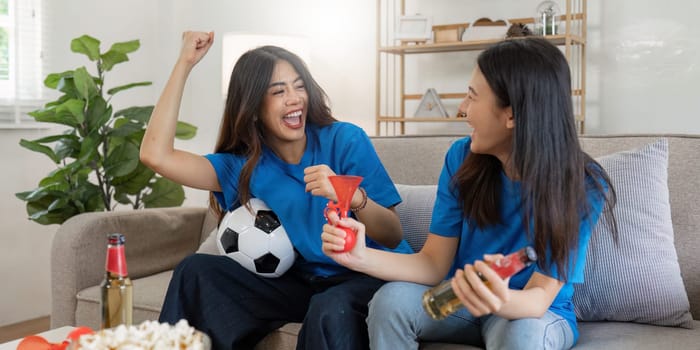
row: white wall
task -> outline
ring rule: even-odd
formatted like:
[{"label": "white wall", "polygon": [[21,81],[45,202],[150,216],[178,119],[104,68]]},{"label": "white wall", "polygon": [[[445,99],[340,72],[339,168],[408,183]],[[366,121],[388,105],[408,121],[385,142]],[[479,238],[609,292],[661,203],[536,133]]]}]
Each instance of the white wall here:
[{"label": "white wall", "polygon": [[[140,39],[142,48],[131,56],[131,61],[116,67],[108,85],[145,80],[153,81],[155,86],[128,91],[113,101],[115,108],[155,103],[179,51],[181,31],[188,29],[216,31],[219,39],[206,57],[193,71],[183,99],[181,119],[199,126],[198,136],[194,140],[178,142],[178,146],[200,153],[211,151],[215,140],[223,102],[220,90],[221,34],[231,31],[302,35],[309,37],[311,45],[310,69],[330,97],[337,118],[359,124],[370,134],[374,134],[375,78],[375,0],[342,1],[306,0],[289,1],[169,0],[140,1],[46,0],[52,27],[47,55],[53,71],[71,69],[89,62],[68,50],[70,39],[87,33],[103,41],[105,48],[113,42]],[[588,93],[588,132],[593,133],[665,132],[700,134],[700,107],[696,85],[700,80],[700,42],[694,32],[694,14],[700,13],[700,5],[693,0],[654,2],[589,0]],[[4,164],[0,186],[0,277],[5,286],[0,297],[0,326],[48,314],[50,309],[49,259],[51,242],[57,226],[43,226],[27,221],[23,203],[14,197],[14,193],[33,188],[51,168],[50,160],[17,146],[20,138],[32,139],[56,132],[52,130],[0,130],[0,164]],[[475,0],[434,0],[420,12],[436,11],[435,24],[470,21],[478,17],[523,17],[532,15],[539,1]],[[435,69],[416,74],[458,91],[465,87],[474,57],[473,53],[458,54],[420,58],[412,70]],[[186,206],[206,206],[206,193],[188,190]],[[419,0],[408,0],[407,11],[413,11],[409,6]],[[425,125],[435,133],[442,130]]]}]

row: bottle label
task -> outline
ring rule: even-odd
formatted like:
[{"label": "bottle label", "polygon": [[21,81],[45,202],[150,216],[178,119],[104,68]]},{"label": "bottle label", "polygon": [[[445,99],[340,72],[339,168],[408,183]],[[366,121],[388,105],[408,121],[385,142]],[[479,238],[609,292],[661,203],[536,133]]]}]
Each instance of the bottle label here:
[{"label": "bottle label", "polygon": [[520,256],[516,253],[505,256],[489,266],[503,279],[507,278],[515,274],[524,268],[525,266],[520,259]]},{"label": "bottle label", "polygon": [[128,276],[125,256],[124,245],[116,245],[118,246],[111,247],[107,250],[107,254],[106,269],[108,272],[122,276]]}]

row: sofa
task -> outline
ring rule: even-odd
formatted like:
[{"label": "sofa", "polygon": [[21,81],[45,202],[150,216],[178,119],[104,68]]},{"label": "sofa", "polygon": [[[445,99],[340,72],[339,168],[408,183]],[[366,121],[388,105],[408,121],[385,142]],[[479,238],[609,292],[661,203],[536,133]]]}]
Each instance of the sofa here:
[{"label": "sofa", "polygon": [[[181,207],[81,214],[70,219],[60,227],[53,240],[51,259],[51,277],[52,299],[51,328],[67,325],[84,325],[96,328],[100,325],[100,283],[104,276],[105,234],[118,231],[126,235],[128,269],[134,284],[134,323],[157,318],[173,268],[186,256],[199,250],[215,228],[215,221],[206,208]],[[644,300],[631,304],[627,311],[615,311],[620,299],[605,307],[604,316],[584,315],[587,311],[581,311],[580,336],[576,349],[700,349],[700,190],[700,135],[627,135],[581,136],[582,147],[595,158],[616,152],[635,149],[659,139],[667,140],[668,154],[667,184],[672,228],[670,242],[672,263],[677,261],[676,272],[680,286],[671,291],[682,296],[679,305],[686,310],[684,327],[661,326],[645,318],[626,317],[627,313],[652,309]],[[457,136],[400,136],[371,138],[378,153],[404,200],[397,208],[408,241],[415,249],[419,249],[427,231],[435,188],[445,152]],[[257,349],[293,349],[300,324],[288,324],[269,335],[258,344]],[[649,285],[617,285],[612,288],[627,290],[638,289],[644,291],[673,284],[673,268],[670,272],[660,272]],[[608,285],[610,276],[598,280],[587,271],[586,282],[583,286],[590,285],[589,296],[582,304],[594,304],[608,295],[590,281],[595,281],[604,287]],[[422,343],[421,349],[469,349],[474,347],[450,344]],[[633,192],[651,192],[641,185],[633,185]],[[654,258],[656,247],[652,247],[648,259]],[[607,272],[605,263],[597,263]],[[670,292],[662,290],[662,296]]]}]

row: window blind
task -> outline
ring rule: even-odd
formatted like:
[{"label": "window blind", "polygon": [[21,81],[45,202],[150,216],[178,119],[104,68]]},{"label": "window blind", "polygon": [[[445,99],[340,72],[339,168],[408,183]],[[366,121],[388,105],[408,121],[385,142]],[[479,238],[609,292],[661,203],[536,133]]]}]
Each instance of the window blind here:
[{"label": "window blind", "polygon": [[44,61],[42,57],[43,18],[41,0],[0,0],[0,125],[16,125],[35,121],[26,114],[42,106],[46,89],[43,84],[44,74]]}]

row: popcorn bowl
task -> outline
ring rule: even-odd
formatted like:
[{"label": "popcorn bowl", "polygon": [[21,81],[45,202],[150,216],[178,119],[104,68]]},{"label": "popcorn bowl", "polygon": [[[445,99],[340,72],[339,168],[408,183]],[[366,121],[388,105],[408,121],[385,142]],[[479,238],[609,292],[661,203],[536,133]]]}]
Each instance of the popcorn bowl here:
[{"label": "popcorn bowl", "polygon": [[91,334],[85,334],[70,342],[67,348],[69,350],[90,350],[94,349],[107,350],[133,350],[137,349],[150,350],[169,350],[173,349],[192,350],[211,350],[211,339],[204,333],[188,325],[186,320],[182,320],[174,325],[152,321],[146,321],[137,326],[128,326],[121,325],[117,327],[101,330]]}]

